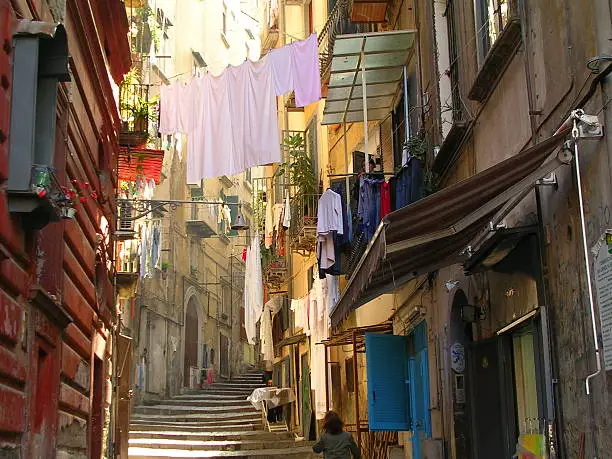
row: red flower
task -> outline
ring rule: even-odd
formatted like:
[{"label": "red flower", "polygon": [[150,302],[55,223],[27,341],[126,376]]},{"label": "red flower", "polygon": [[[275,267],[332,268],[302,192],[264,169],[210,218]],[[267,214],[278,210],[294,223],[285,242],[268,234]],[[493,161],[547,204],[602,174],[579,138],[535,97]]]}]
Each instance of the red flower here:
[{"label": "red flower", "polygon": [[88,188],[90,186],[89,182],[85,182],[81,184],[86,188]]},{"label": "red flower", "polygon": [[94,190],[93,189],[90,193],[91,198],[95,200],[96,199],[98,198],[97,192]]},{"label": "red flower", "polygon": [[84,196],[81,196],[79,199],[81,203],[85,203],[87,200],[88,199]]}]

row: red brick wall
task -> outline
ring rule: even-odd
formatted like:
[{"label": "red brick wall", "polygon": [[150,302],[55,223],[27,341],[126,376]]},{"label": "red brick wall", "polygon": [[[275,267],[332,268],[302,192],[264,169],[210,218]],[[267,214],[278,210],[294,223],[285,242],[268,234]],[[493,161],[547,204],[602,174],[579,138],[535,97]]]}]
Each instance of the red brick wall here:
[{"label": "red brick wall", "polygon": [[[102,448],[100,408],[108,405],[110,360],[114,314],[113,273],[106,268],[107,250],[98,243],[105,227],[114,229],[113,171],[108,169],[118,152],[117,129],[120,125],[102,47],[106,44],[114,56],[110,73],[118,79],[129,70],[129,50],[125,33],[113,26],[120,4],[119,0],[104,2],[109,8],[91,7],[91,1],[68,0],[65,19],[73,77],[72,82],[60,86],[58,90],[55,166],[61,184],[73,179],[89,183],[100,192],[100,198],[78,206],[76,218],[51,224],[36,232],[25,231],[19,220],[9,213],[6,193],[0,186],[0,457],[53,457],[62,453],[71,457],[86,457]],[[7,178],[11,87],[11,38],[16,16],[51,21],[46,1],[0,0],[0,183]],[[43,289],[43,302],[65,309],[73,321],[65,328],[32,297],[33,289]],[[93,359],[102,361],[103,368],[97,372],[98,383],[94,391]],[[100,165],[100,151],[104,151],[110,160]],[[104,44],[99,39],[95,30],[105,30]],[[97,405],[94,423],[90,413],[93,402]],[[102,175],[111,186],[101,187]]]}]

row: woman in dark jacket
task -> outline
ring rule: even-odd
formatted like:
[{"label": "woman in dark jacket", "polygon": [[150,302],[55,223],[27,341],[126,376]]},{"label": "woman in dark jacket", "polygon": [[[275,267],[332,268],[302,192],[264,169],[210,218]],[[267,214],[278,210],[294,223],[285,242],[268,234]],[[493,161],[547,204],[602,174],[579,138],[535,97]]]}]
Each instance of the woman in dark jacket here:
[{"label": "woman in dark jacket", "polygon": [[361,459],[361,452],[353,439],[351,434],[343,430],[344,424],[336,412],[330,411],[326,413],[323,422],[323,432],[317,442],[312,448],[315,453],[324,453],[324,459],[351,459],[351,454],[354,459]]}]

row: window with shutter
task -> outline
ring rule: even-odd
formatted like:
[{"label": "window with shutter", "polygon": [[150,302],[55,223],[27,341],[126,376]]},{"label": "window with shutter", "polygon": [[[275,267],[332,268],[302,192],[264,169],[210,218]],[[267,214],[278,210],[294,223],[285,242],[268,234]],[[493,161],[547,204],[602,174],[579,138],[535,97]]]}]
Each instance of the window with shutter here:
[{"label": "window with shutter", "polygon": [[369,427],[371,431],[406,431],[411,429],[410,409],[408,393],[408,359],[406,341],[405,337],[393,335],[365,333],[367,377]]}]

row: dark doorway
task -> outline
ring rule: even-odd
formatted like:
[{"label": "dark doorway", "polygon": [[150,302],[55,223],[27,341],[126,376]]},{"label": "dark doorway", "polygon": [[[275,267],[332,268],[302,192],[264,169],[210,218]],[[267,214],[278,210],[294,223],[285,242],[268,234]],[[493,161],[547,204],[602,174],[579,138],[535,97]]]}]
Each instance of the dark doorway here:
[{"label": "dark doorway", "polygon": [[514,444],[510,444],[510,438],[515,439],[514,428],[515,423],[513,398],[511,393],[512,375],[512,368],[508,368],[511,361],[509,344],[503,336],[474,343],[470,353],[471,367],[471,393],[473,416],[474,457],[478,459],[503,458],[512,456],[514,452]]},{"label": "dark doorway", "polygon": [[104,417],[104,401],[105,395],[104,384],[105,380],[104,373],[104,362],[95,355],[93,358],[93,393],[90,418],[90,435],[91,452],[90,457],[93,459],[98,459],[102,457],[103,449],[102,441],[103,439]]},{"label": "dark doorway", "polygon": [[184,387],[190,387],[191,367],[198,367],[198,361],[197,357],[198,351],[198,325],[197,303],[193,297],[188,301],[185,323],[184,362]]},{"label": "dark doorway", "polygon": [[57,412],[57,397],[53,395],[58,393],[59,375],[56,363],[57,359],[56,350],[38,336],[34,345],[34,352],[37,360],[36,365],[35,384],[33,388],[31,411],[31,444],[30,457],[51,457],[55,455],[55,441],[54,434],[56,426]]},{"label": "dark doorway", "polygon": [[229,339],[224,335],[220,333],[220,373],[222,376],[229,377]]}]

